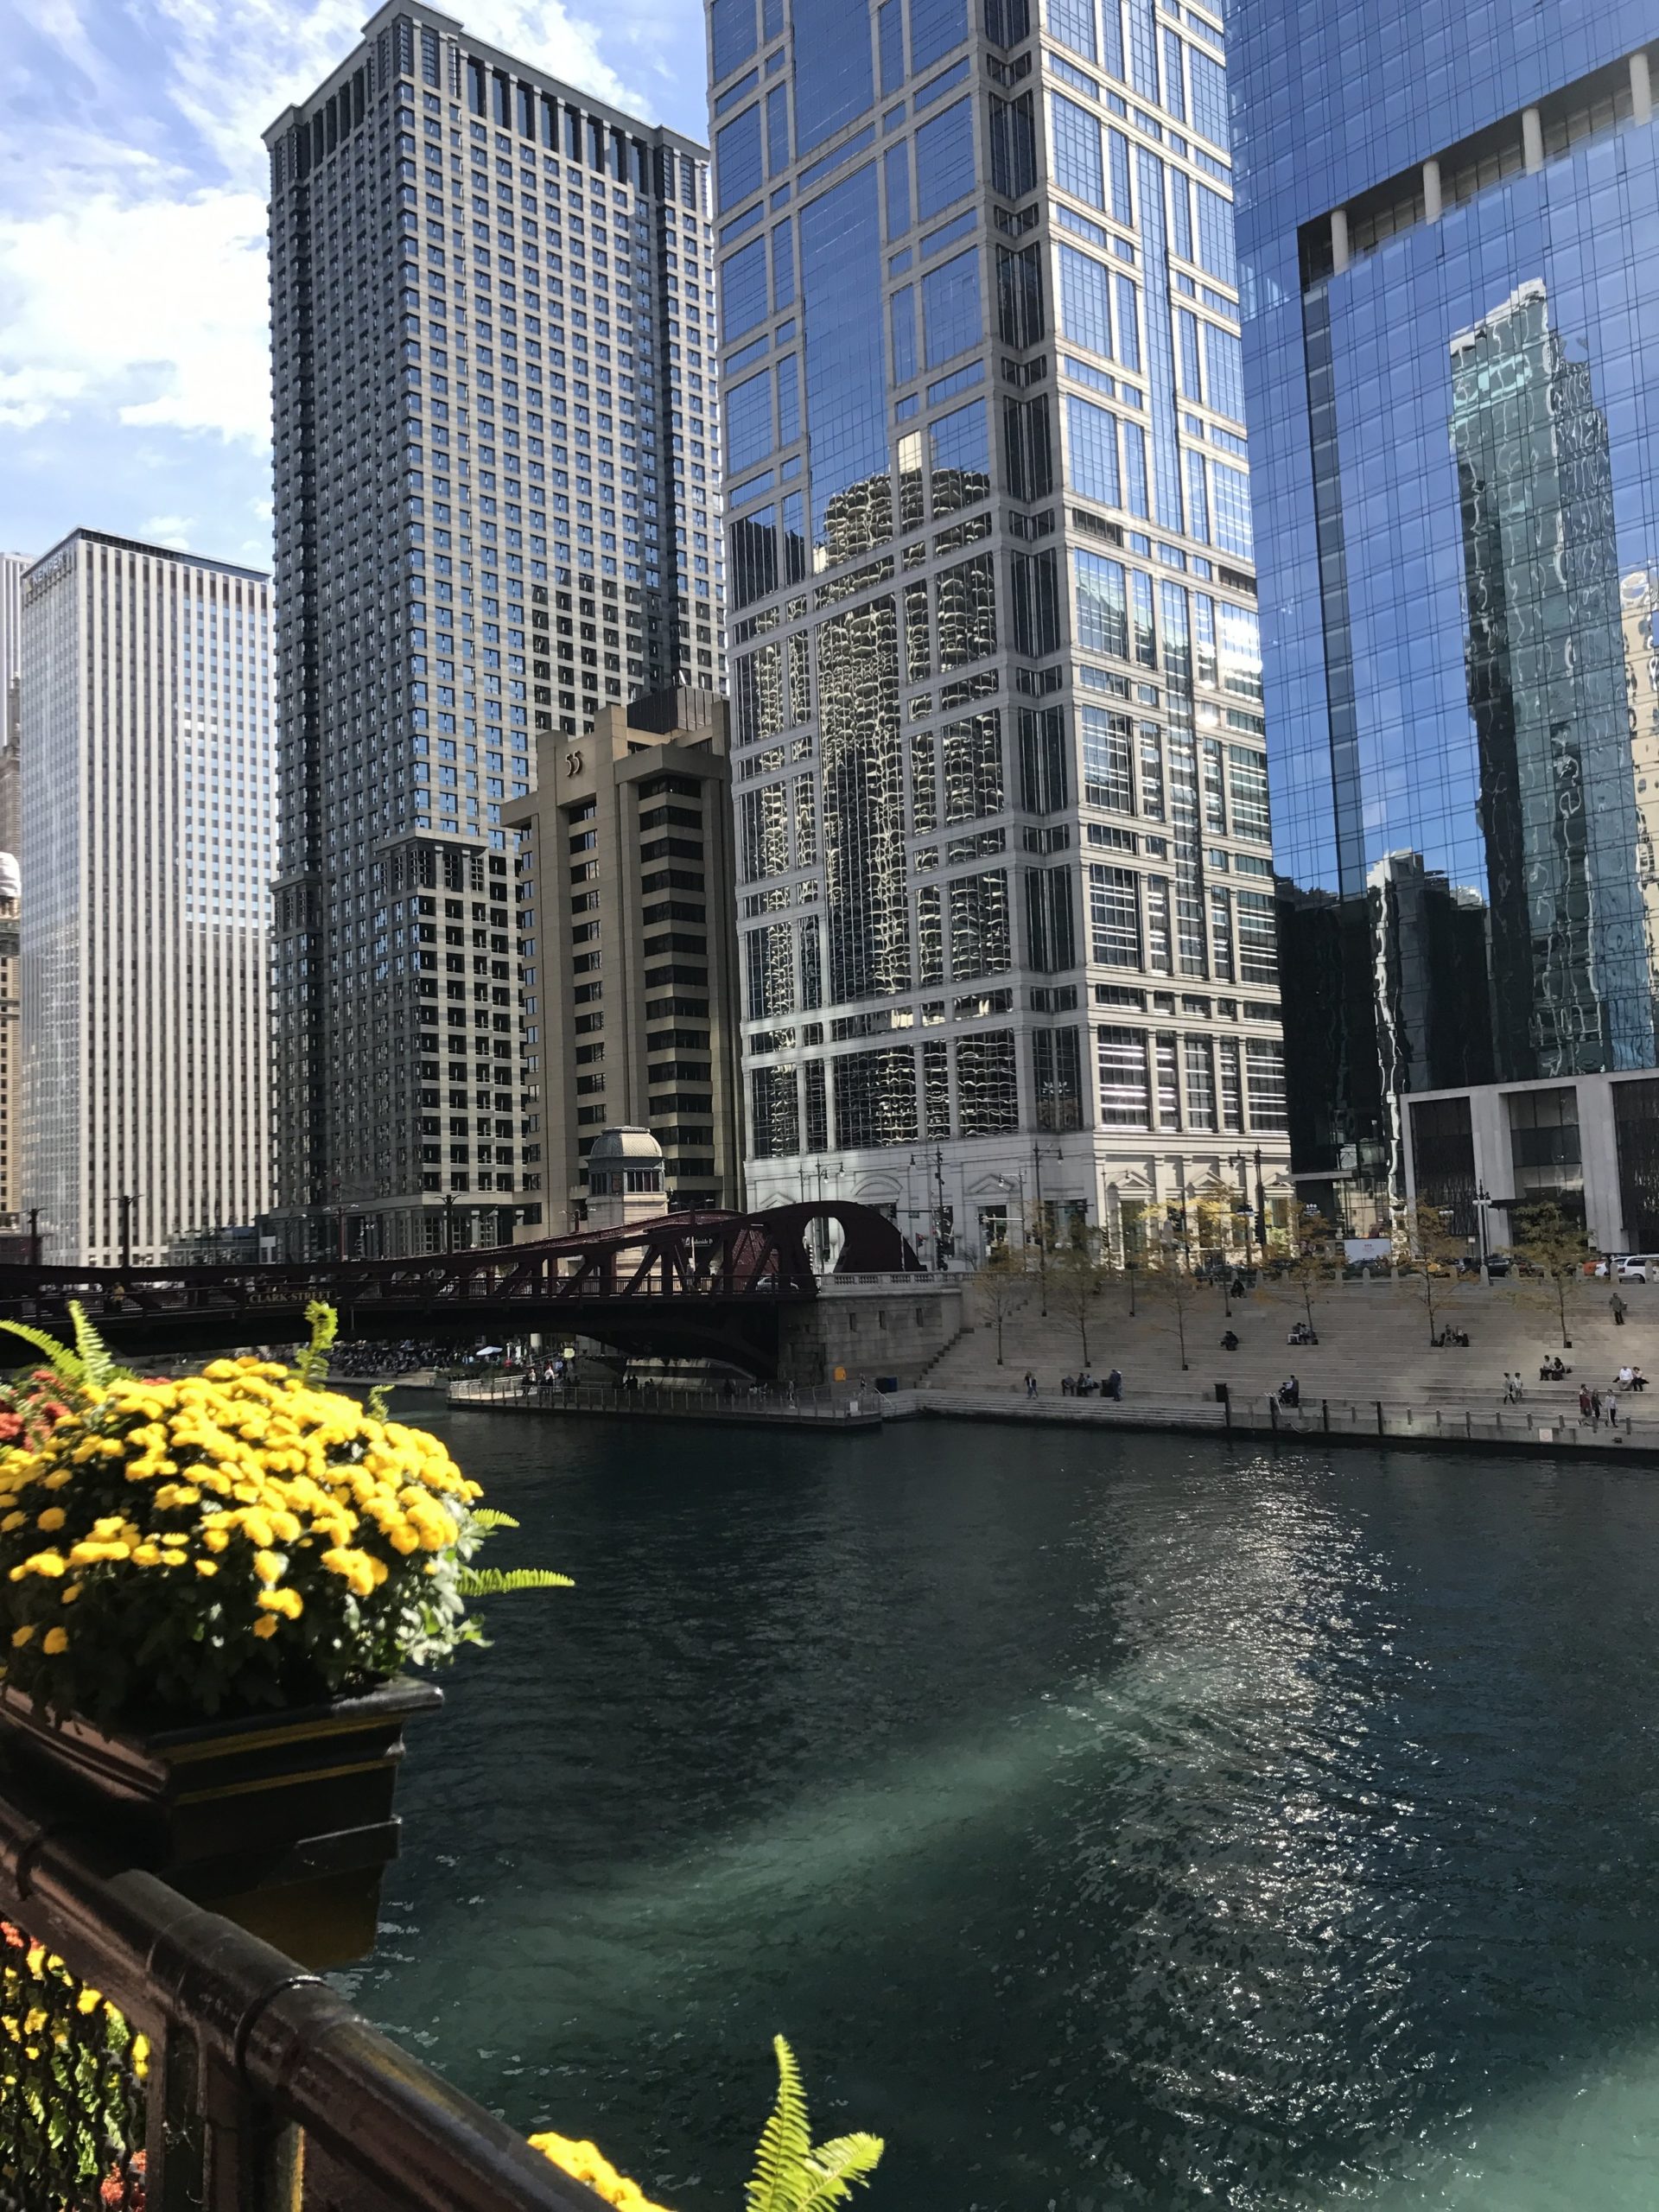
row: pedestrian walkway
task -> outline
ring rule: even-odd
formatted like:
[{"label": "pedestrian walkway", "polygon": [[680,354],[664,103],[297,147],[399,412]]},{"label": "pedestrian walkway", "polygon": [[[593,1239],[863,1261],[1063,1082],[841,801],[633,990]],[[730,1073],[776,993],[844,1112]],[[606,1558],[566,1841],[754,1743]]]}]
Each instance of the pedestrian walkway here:
[{"label": "pedestrian walkway", "polygon": [[[1224,1299],[1219,1287],[1191,1283],[1179,1314],[1167,1292],[1138,1283],[1132,1315],[1127,1288],[1114,1283],[1089,1302],[1088,1370],[1102,1382],[1115,1366],[1125,1377],[1122,1403],[1064,1395],[1061,1380],[1085,1365],[1076,1317],[1041,1313],[1039,1284],[1002,1325],[1002,1365],[996,1364],[995,1318],[976,1309],[973,1325],[935,1364],[913,1399],[917,1411],[1214,1429],[1250,1433],[1285,1431],[1392,1438],[1659,1452],[1659,1380],[1647,1395],[1618,1390],[1618,1428],[1580,1420],[1579,1388],[1616,1389],[1618,1368],[1631,1362],[1659,1379],[1659,1287],[1634,1285],[1618,1292],[1627,1309],[1624,1326],[1614,1324],[1609,1285],[1588,1280],[1569,1290],[1566,1348],[1553,1292],[1525,1281],[1436,1281],[1433,1325],[1467,1333],[1468,1347],[1430,1348],[1427,1305],[1421,1276],[1316,1286],[1311,1300],[1317,1345],[1287,1344],[1290,1328],[1308,1317],[1300,1288],[1266,1284],[1242,1299]],[[1539,1380],[1540,1366],[1559,1354],[1573,1372],[1560,1382]],[[1278,1404],[1279,1388],[1294,1375],[1301,1388],[1300,1408]],[[1505,1401],[1505,1373],[1520,1375],[1521,1402]],[[1023,1376],[1037,1376],[1038,1400],[1027,1402]],[[1229,1329],[1239,1340],[1231,1353],[1220,1345]],[[1230,1405],[1217,1402],[1217,1384],[1226,1384]]]}]

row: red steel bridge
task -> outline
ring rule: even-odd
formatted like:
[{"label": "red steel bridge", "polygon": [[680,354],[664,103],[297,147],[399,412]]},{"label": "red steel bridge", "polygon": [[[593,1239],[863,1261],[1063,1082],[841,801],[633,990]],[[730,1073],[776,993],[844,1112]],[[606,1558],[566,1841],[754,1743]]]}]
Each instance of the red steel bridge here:
[{"label": "red steel bridge", "polygon": [[306,1338],[305,1306],[320,1299],[338,1308],[342,1339],[452,1339],[459,1345],[537,1333],[589,1336],[627,1355],[716,1359],[760,1377],[777,1373],[787,1310],[817,1296],[817,1273],[808,1247],[808,1229],[820,1222],[840,1230],[838,1275],[917,1273],[920,1263],[896,1226],[872,1208],[836,1202],[785,1205],[759,1213],[688,1212],[545,1241],[410,1258],[152,1268],[0,1264],[0,1317],[65,1332],[69,1302],[79,1299],[111,1348],[121,1354],[192,1352],[253,1344],[286,1345]]}]

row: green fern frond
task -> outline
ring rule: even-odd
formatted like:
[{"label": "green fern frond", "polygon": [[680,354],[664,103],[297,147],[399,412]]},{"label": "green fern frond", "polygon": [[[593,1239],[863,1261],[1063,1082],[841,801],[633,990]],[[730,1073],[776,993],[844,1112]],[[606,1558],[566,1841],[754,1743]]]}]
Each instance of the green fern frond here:
[{"label": "green fern frond", "polygon": [[499,1510],[482,1507],[473,1507],[471,1514],[472,1523],[474,1527],[486,1532],[492,1532],[503,1529],[516,1529],[520,1525],[515,1518]]},{"label": "green fern frond", "polygon": [[807,2107],[798,2069],[787,2041],[779,2034],[773,2044],[779,2075],[777,2099],[757,2146],[754,2174],[746,2186],[746,2212],[804,2212],[811,2145]]},{"label": "green fern frond", "polygon": [[373,1419],[383,1421],[389,1418],[389,1402],[390,1384],[381,1383],[373,1386],[366,1396],[367,1409]]},{"label": "green fern frond", "polygon": [[117,1374],[116,1363],[79,1301],[71,1300],[67,1309],[75,1332],[75,1351],[80,1363],[82,1379],[89,1387],[105,1389]]},{"label": "green fern frond", "polygon": [[456,1587],[462,1595],[469,1597],[495,1596],[530,1589],[575,1586],[571,1578],[554,1571],[537,1568],[523,1568],[509,1570],[480,1569],[466,1565],[458,1570]]},{"label": "green fern frond", "polygon": [[308,1388],[326,1381],[327,1371],[327,1352],[337,1338],[339,1323],[337,1311],[324,1302],[314,1300],[306,1305],[305,1318],[312,1331],[309,1343],[296,1363],[296,1369],[302,1385]]},{"label": "green fern frond", "polygon": [[79,1385],[85,1378],[83,1362],[73,1351],[46,1332],[25,1324],[8,1320],[0,1322],[0,1329],[17,1336],[43,1355],[55,1375],[68,1386]]},{"label": "green fern frond", "polygon": [[866,2183],[886,2149],[883,2139],[868,2133],[857,2133],[832,2139],[813,2148],[807,2161],[808,2192],[800,2199],[800,2212],[817,2212],[851,2198],[853,2183]]}]

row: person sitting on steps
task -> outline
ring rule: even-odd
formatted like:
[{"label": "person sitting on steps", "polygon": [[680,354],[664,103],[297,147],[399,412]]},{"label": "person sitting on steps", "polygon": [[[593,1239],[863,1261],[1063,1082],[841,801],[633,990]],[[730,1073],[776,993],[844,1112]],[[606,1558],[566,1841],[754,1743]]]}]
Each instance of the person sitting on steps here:
[{"label": "person sitting on steps", "polygon": [[1235,1351],[1238,1349],[1240,1340],[1236,1332],[1230,1328],[1220,1340],[1221,1347],[1230,1352]]}]

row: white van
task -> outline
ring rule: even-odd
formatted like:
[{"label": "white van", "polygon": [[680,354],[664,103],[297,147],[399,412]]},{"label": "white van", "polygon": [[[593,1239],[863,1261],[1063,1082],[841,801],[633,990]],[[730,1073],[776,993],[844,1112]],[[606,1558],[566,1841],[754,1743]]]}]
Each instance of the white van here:
[{"label": "white van", "polygon": [[1644,1283],[1659,1281],[1659,1255],[1637,1255],[1627,1256],[1617,1264],[1617,1280],[1625,1282],[1641,1281]]}]

